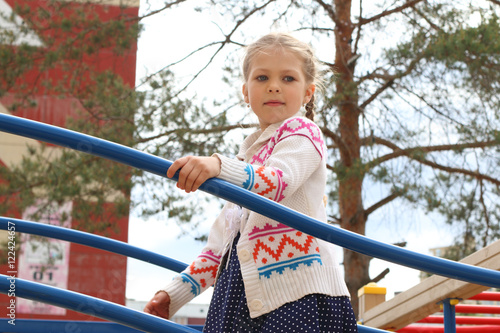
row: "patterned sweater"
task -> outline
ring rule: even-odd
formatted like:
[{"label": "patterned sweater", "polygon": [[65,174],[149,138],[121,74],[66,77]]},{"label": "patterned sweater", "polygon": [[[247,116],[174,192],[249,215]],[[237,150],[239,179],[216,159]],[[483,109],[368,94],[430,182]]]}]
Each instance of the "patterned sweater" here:
[{"label": "patterned sweater", "polygon": [[[309,294],[318,293],[334,296],[349,296],[348,291],[337,263],[333,246],[326,242],[301,232],[256,213],[241,208],[231,203],[227,203],[215,221],[210,231],[206,247],[193,263],[164,288],[171,298],[170,312],[171,316],[183,305],[212,285],[215,281],[221,260],[237,232],[241,233],[237,248],[250,315],[254,318],[276,309],[282,305],[299,299]],[[218,177],[282,204],[321,221],[327,221],[323,200],[326,178],[325,146],[320,129],[311,121],[302,117],[292,117],[282,122],[271,125],[263,131],[257,131],[246,138],[235,160],[216,154],[221,160],[221,173]]]}]

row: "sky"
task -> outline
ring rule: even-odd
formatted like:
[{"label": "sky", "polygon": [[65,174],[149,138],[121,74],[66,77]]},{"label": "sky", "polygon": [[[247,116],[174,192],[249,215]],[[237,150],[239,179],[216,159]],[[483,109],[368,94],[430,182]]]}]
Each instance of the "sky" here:
[{"label": "sky", "polygon": [[[166,65],[182,58],[198,46],[210,41],[213,35],[222,36],[218,26],[212,21],[221,19],[214,14],[199,13],[184,6],[166,15],[162,14],[143,21],[144,29],[138,41],[137,68],[137,82],[141,83],[141,78],[162,68]],[[429,255],[429,248],[448,246],[453,240],[453,232],[437,218],[424,215],[418,212],[409,211],[403,221],[394,219],[394,211],[380,210],[367,225],[367,236],[383,242],[391,242],[395,239],[407,242],[406,249]],[[181,236],[181,229],[172,221],[153,219],[146,220],[132,215],[129,226],[129,243],[136,246],[168,256],[189,264],[201,251],[203,244],[194,240],[192,236],[187,235]],[[131,299],[147,301],[174,277],[174,273],[158,267],[129,258],[128,265],[126,297]],[[391,271],[378,285],[387,288],[387,299],[392,298],[395,292],[403,291],[419,283],[419,272],[377,259],[372,259],[370,269],[370,276],[374,277],[388,267]],[[225,86],[216,84],[221,76],[222,59],[219,59],[202,75],[192,89],[196,90],[199,98],[227,92]],[[177,67],[181,81],[197,62],[193,60],[187,67]],[[200,227],[207,231],[215,216],[216,212],[208,214],[206,222]],[[209,292],[196,298],[193,302],[202,303],[208,302],[212,293]],[[147,10],[146,1],[141,0],[141,12]],[[339,262],[342,262],[342,249],[338,247]],[[317,49],[318,53],[325,51]],[[195,21],[196,27],[192,26]]]}]

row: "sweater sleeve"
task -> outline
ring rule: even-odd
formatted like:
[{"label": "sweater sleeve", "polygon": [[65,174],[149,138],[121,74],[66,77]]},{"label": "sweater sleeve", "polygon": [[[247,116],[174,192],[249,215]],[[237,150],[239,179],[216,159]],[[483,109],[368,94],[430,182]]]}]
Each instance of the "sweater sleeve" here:
[{"label": "sweater sleeve", "polygon": [[271,138],[251,159],[248,163],[216,154],[221,161],[221,172],[219,178],[263,196],[277,202],[294,193],[311,175],[319,166],[324,155],[325,148],[320,129],[312,122],[304,118],[291,118],[283,123]]},{"label": "sweater sleeve", "polygon": [[174,277],[172,281],[163,288],[169,295],[171,300],[170,307],[170,317],[172,317],[180,308],[214,284],[221,258],[223,241],[225,207],[214,222],[209,234],[207,244],[203,249],[200,255],[182,272],[178,275]]}]

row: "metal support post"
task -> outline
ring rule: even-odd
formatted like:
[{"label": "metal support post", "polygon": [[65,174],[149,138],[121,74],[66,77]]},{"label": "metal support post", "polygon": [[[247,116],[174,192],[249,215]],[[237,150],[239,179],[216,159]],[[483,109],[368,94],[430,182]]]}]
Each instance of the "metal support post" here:
[{"label": "metal support post", "polygon": [[444,333],[456,333],[456,318],[455,305],[457,305],[460,301],[460,299],[454,298],[448,298],[440,302],[443,309],[444,319]]}]

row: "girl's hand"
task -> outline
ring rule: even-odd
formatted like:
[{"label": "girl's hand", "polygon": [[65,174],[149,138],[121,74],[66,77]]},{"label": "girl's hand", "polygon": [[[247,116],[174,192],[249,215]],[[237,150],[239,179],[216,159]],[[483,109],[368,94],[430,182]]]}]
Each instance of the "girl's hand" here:
[{"label": "girl's hand", "polygon": [[220,159],[216,156],[208,157],[186,156],[175,161],[170,167],[167,172],[167,177],[172,178],[180,168],[179,178],[177,184],[178,188],[188,193],[196,191],[207,179],[220,175],[221,165]]},{"label": "girl's hand", "polygon": [[159,291],[146,305],[144,309],[144,312],[167,319],[169,318],[169,314],[170,298],[167,292],[163,291]]}]

